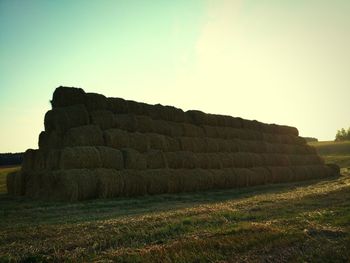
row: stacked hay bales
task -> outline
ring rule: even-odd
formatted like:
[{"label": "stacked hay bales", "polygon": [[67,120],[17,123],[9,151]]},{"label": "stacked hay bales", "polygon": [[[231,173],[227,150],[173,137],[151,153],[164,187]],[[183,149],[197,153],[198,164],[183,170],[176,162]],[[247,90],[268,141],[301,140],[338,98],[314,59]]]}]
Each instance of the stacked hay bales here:
[{"label": "stacked hay bales", "polygon": [[52,102],[53,107],[45,116],[45,130],[39,135],[39,150],[26,150],[21,172],[8,176],[8,191],[12,194],[49,199],[78,200],[151,194],[171,193],[240,187],[305,180],[339,174],[334,167],[325,165],[314,149],[306,144],[305,140],[298,136],[297,128],[241,119],[228,116],[209,114],[193,110],[185,112],[174,107],[139,103],[118,98],[107,98],[102,95],[93,93],[85,93],[82,89],[59,87],[54,92]]}]

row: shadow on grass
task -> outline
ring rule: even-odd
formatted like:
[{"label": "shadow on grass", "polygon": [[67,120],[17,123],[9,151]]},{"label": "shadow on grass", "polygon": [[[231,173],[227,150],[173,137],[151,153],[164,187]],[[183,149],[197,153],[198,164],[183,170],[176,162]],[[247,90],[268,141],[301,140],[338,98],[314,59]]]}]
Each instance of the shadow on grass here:
[{"label": "shadow on grass", "polygon": [[306,187],[318,183],[328,183],[339,178],[328,178],[321,181],[317,180],[285,184],[266,185],[246,188],[209,191],[191,193],[169,194],[128,198],[101,199],[70,203],[68,202],[48,202],[28,199],[21,197],[12,197],[5,194],[0,194],[0,227],[23,226],[46,224],[67,223],[76,223],[121,217],[133,215],[139,215],[148,213],[175,210],[181,208],[186,208],[198,205],[209,204],[231,200],[245,198],[262,195],[280,193],[292,190],[299,187]]}]

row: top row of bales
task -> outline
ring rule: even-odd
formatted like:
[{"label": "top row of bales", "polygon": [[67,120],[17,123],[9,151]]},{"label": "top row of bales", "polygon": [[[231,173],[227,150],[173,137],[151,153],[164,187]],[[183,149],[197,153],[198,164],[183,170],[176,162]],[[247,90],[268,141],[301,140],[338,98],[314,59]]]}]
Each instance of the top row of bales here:
[{"label": "top row of bales", "polygon": [[120,114],[128,114],[145,115],[157,120],[158,119],[176,122],[186,122],[198,125],[220,126],[224,127],[241,128],[261,131],[265,133],[282,134],[286,134],[298,136],[298,130],[294,127],[272,124],[267,124],[256,121],[247,120],[240,118],[223,115],[209,114],[195,110],[184,111],[178,108],[171,106],[164,106],[160,104],[152,105],[144,103],[141,103],[130,100],[125,100],[121,98],[108,98],[103,95],[95,93],[86,93],[82,88],[58,87],[53,94],[52,107],[55,108],[64,107],[81,104],[85,105],[88,111],[107,110]]}]

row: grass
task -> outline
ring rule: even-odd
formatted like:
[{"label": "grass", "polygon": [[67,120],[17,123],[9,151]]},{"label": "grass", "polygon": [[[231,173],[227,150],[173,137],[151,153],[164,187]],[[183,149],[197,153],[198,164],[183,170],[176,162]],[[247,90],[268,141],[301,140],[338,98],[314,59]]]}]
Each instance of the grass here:
[{"label": "grass", "polygon": [[334,163],[338,164],[341,168],[349,168],[350,170],[350,141],[337,142],[331,141],[326,141],[322,142],[314,142],[308,143],[313,146],[314,146],[320,155],[325,159],[326,163]]},{"label": "grass", "polygon": [[46,202],[10,197],[5,194],[0,194],[0,261],[45,262],[60,261],[79,262],[93,261],[102,262],[167,262],[284,262],[288,261],[307,262],[348,262],[350,258],[350,175],[346,174],[340,178],[289,184],[269,185],[250,188],[186,194],[151,196],[139,198],[98,200],[74,203]]},{"label": "grass", "polygon": [[288,184],[268,185],[258,187],[184,194],[149,196],[137,198],[125,198],[79,202],[75,203],[47,202],[7,196],[4,191],[6,174],[19,168],[0,169],[0,262],[158,262],[350,262],[350,168],[350,152],[342,152],[337,144],[328,142],[319,144],[330,149],[327,155],[323,155],[327,162],[336,163],[342,167],[342,177]]}]

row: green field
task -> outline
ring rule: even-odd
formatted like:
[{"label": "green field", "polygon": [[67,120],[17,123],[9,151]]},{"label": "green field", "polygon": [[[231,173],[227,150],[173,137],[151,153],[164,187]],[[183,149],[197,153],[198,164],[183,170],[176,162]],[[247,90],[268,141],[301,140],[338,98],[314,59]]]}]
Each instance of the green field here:
[{"label": "green field", "polygon": [[308,143],[313,146],[314,146],[319,154],[324,158],[327,163],[334,163],[338,164],[341,168],[349,168],[350,170],[350,141],[339,142],[329,141],[326,141],[322,142],[314,142]]},{"label": "green field", "polygon": [[[342,169],[342,177],[288,184],[268,185],[250,188],[193,193],[88,201],[73,203],[35,201],[17,197],[9,197],[5,192],[5,175],[17,168],[0,169],[0,262],[63,262],[194,262],[350,262],[350,169]],[[339,156],[335,154],[326,156]]]}]

